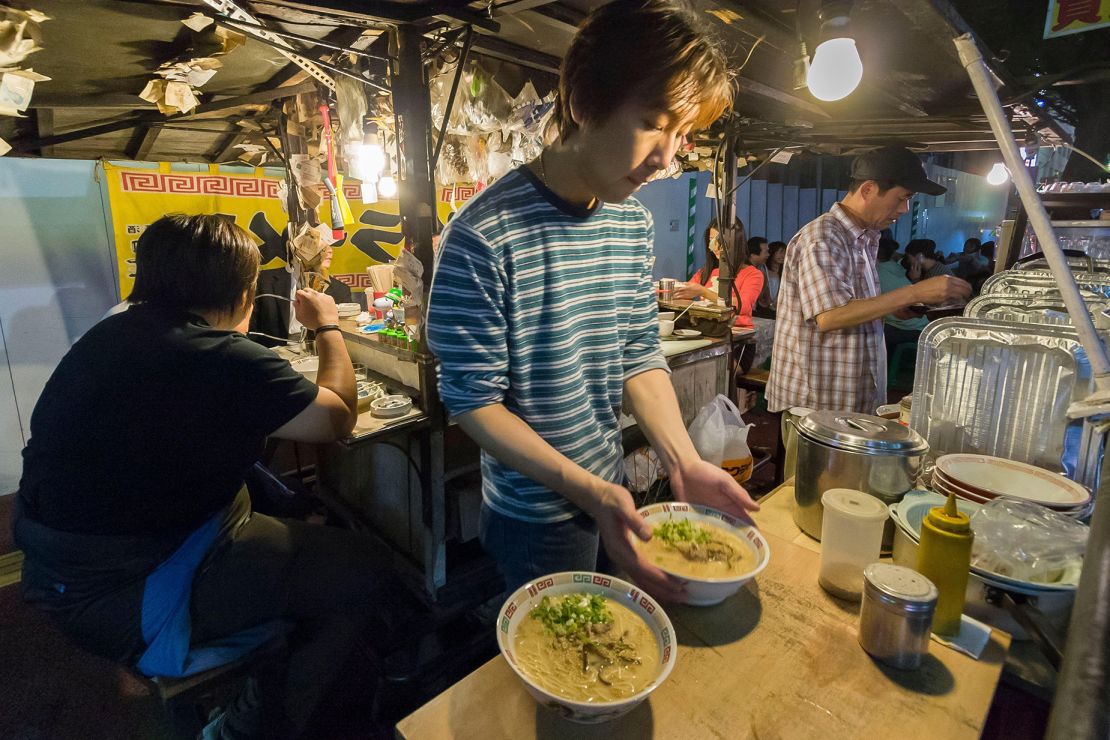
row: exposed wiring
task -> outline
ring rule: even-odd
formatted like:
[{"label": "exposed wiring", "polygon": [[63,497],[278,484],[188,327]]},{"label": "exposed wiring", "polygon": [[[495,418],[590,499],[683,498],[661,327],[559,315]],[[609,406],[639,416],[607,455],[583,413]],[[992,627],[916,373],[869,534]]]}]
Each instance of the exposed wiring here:
[{"label": "exposed wiring", "polygon": [[1110,167],[1094,158],[1093,156],[1069,143],[1063,141],[1063,145],[1090,161],[1099,167],[1104,171],[1110,173]]},{"label": "exposed wiring", "polygon": [[746,66],[756,48],[764,41],[767,36],[762,35],[756,39],[749,51],[742,64],[738,67],[737,72],[742,71]]}]

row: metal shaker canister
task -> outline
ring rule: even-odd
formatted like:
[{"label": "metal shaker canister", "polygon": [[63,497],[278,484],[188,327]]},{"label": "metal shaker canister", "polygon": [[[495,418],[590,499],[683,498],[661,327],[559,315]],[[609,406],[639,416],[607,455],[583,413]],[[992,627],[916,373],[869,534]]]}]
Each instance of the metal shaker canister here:
[{"label": "metal shaker canister", "polygon": [[878,661],[900,669],[917,669],[928,650],[931,626],[939,591],[930,580],[910,568],[884,563],[874,563],[864,568],[864,588],[860,614],[858,640],[863,649]]},{"label": "metal shaker canister", "polygon": [[673,300],[673,295],[676,284],[676,279],[663,278],[658,281],[658,300],[664,302],[669,302]]},{"label": "metal shaker canister", "polygon": [[[823,511],[821,499],[824,492],[836,488],[859,490],[877,498],[885,504],[897,503],[915,484],[928,444],[919,434],[895,421],[864,414],[830,411],[814,411],[794,423],[798,432],[795,480],[794,522],[809,536],[820,540]],[[894,531],[893,522],[887,520],[882,545],[884,553],[892,550]]]}]

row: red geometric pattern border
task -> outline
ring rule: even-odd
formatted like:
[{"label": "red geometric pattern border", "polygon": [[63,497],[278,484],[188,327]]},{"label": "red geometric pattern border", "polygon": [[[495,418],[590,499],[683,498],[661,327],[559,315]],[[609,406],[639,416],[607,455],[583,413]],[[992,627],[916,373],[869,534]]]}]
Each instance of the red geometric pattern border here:
[{"label": "red geometric pattern border", "polygon": [[371,277],[366,273],[346,273],[342,274],[335,274],[331,276],[352,288],[366,288],[372,286]]},{"label": "red geometric pattern border", "polygon": [[123,171],[121,175],[121,188],[124,192],[217,195],[232,197],[259,198],[277,198],[279,181],[275,179],[247,177],[233,177],[220,175]]}]

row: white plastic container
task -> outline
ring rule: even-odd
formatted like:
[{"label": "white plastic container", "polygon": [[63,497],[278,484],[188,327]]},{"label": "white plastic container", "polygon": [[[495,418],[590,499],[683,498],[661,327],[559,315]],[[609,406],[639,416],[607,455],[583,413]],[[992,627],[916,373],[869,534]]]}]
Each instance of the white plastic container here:
[{"label": "white plastic container", "polygon": [[822,546],[819,583],[826,591],[842,599],[857,601],[861,599],[864,584],[863,571],[867,565],[879,560],[885,523],[888,516],[888,509],[881,501],[861,491],[849,489],[830,489],[821,496],[824,509],[821,540]]}]

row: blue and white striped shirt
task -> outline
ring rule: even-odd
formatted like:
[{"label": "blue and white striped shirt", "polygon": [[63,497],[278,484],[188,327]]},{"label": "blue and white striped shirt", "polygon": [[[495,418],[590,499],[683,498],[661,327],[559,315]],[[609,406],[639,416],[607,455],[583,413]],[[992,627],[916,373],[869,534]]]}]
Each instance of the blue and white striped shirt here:
[{"label": "blue and white striped shirt", "polygon": [[[652,277],[654,232],[649,212],[634,198],[589,210],[572,206],[556,196],[526,168],[518,168],[476,196],[454,218],[442,236],[429,303],[427,327],[429,345],[439,359],[440,396],[453,417],[489,405],[502,403],[568,459],[606,480],[618,483],[624,478],[619,417],[625,380],[653,368],[667,369],[658,334],[656,297]],[[483,497],[488,506],[507,517],[533,522],[556,522],[571,518],[580,512],[569,500],[482,453]]]}]

